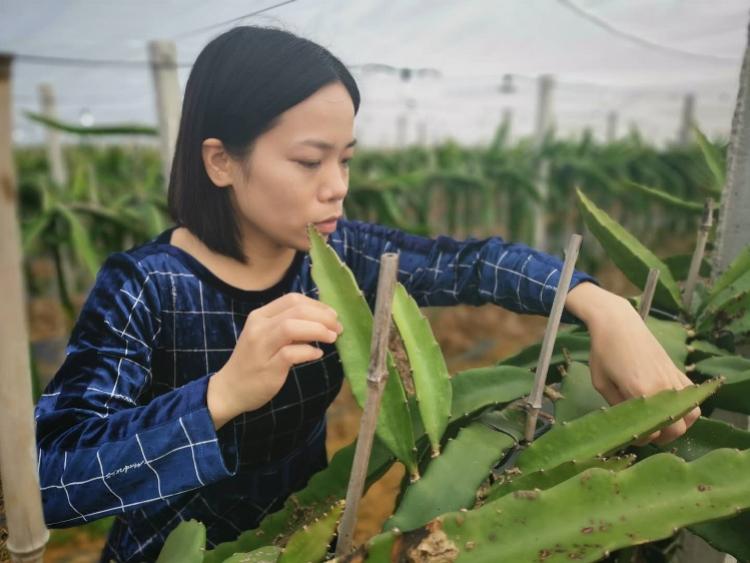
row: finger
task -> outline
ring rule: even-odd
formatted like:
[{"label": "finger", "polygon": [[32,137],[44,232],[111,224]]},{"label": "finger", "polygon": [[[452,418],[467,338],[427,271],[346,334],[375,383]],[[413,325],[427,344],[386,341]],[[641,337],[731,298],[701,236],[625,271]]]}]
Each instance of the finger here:
[{"label": "finger", "polygon": [[320,359],[323,354],[323,350],[313,346],[305,344],[291,344],[280,348],[276,354],[271,359],[272,362],[277,362],[281,364],[285,367]]},{"label": "finger", "polygon": [[686,424],[686,428],[689,429],[698,419],[701,415],[701,411],[700,407],[696,406],[695,408],[686,415],[685,414],[684,420]]},{"label": "finger", "polygon": [[654,440],[655,444],[662,446],[671,442],[683,434],[684,434],[687,428],[685,421],[681,419],[662,429],[660,436]]},{"label": "finger", "polygon": [[[700,408],[696,406],[680,420],[667,427],[663,428],[659,431],[653,433],[647,437],[634,442],[634,445],[641,446],[651,442],[661,446],[667,444],[680,437],[700,416]],[[693,385],[691,380],[678,371],[679,376],[674,388],[681,389]]]},{"label": "finger", "polygon": [[319,301],[306,296],[300,293],[295,292],[291,292],[280,297],[253,311],[254,314],[265,317],[273,317],[286,310],[296,306],[305,305],[318,308],[322,310],[327,310],[334,311],[333,308]]},{"label": "finger", "polygon": [[655,431],[647,436],[641,438],[632,442],[632,445],[641,447],[653,441],[659,437],[661,433],[660,431]]},{"label": "finger", "polygon": [[[611,381],[606,381],[603,383],[598,383],[596,388],[611,406],[627,400],[625,396]],[[639,446],[643,446],[659,436],[659,430],[649,435],[633,442],[633,445]]]},{"label": "finger", "polygon": [[614,405],[624,401],[626,398],[614,383],[606,379],[598,380],[594,383],[595,389],[601,394],[610,405]]},{"label": "finger", "polygon": [[319,322],[328,328],[328,329],[340,334],[344,328],[339,321],[336,312],[331,308],[323,309],[319,307],[312,306],[306,303],[287,309],[272,317],[272,321],[280,321],[286,319],[298,319]]},{"label": "finger", "polygon": [[[624,394],[611,382],[605,379],[605,381],[597,383],[596,387],[597,389],[611,406],[627,400]],[[656,431],[647,436],[633,442],[634,445],[639,446],[645,445],[660,435],[659,431]]]},{"label": "finger", "polygon": [[267,334],[268,342],[273,354],[277,350],[289,344],[300,342],[312,342],[317,341],[331,343],[335,342],[337,337],[337,333],[329,329],[324,325],[318,322],[300,319],[283,319],[271,327]]}]

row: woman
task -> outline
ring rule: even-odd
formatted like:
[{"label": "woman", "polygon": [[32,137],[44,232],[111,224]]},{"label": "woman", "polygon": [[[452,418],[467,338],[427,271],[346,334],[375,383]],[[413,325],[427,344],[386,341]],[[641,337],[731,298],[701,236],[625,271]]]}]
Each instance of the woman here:
[{"label": "woman", "polygon": [[[393,229],[341,219],[348,184],[348,162],[354,153],[353,126],[360,99],[355,81],[340,61],[319,45],[280,30],[240,26],[209,42],[195,62],[187,86],[169,189],[169,208],[176,225],[142,246],[110,256],[101,269],[72,334],[66,360],[37,405],[40,478],[46,519],[50,527],[66,527],[113,514],[117,516],[101,560],[138,561],[155,559],[167,535],[182,520],[194,518],[206,523],[209,548],[255,526],[326,464],[325,411],[340,389],[343,374],[334,343],[342,329],[332,308],[319,302],[310,274],[306,225],[313,223],[352,270],[372,305],[380,255],[388,250],[400,252],[399,279],[421,305],[479,304],[492,302],[520,313],[549,314],[562,267],[559,259],[495,237],[481,241],[415,237]],[[691,382],[677,369],[627,301],[602,289],[591,275],[575,271],[562,321],[586,323],[592,336],[591,367],[595,385],[610,403],[668,388],[686,386]],[[698,409],[652,438],[662,443],[681,435],[698,415]]]}]

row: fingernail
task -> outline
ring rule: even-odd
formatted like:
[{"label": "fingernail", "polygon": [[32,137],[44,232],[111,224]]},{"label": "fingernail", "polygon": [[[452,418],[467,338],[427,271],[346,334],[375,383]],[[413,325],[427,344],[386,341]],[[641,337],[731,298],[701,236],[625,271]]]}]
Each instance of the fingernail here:
[{"label": "fingernail", "polygon": [[329,337],[332,342],[336,340],[337,336],[338,336],[336,332],[329,330]]},{"label": "fingernail", "polygon": [[337,323],[337,330],[340,335],[341,331],[342,333],[344,328],[343,325],[341,323]]}]

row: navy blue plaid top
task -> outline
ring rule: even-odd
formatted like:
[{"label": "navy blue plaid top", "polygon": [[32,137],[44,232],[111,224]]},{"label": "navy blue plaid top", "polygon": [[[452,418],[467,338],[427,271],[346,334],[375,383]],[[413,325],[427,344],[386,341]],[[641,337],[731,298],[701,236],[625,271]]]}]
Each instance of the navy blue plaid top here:
[{"label": "navy blue plaid top", "polygon": [[[171,530],[182,520],[194,518],[206,523],[208,548],[257,526],[264,516],[281,508],[285,499],[327,464],[325,445],[325,411],[340,390],[344,373],[334,345],[319,343],[324,352],[321,359],[294,366],[279,393],[259,409],[239,415],[216,432],[206,404],[207,379],[228,360],[249,312],[291,291],[317,297],[307,252],[298,251],[288,271],[277,284],[263,291],[245,291],[224,283],[188,253],[168,243],[174,226],[144,245],[110,256],[102,267],[73,330],[62,366],[43,394],[36,408],[39,470],[45,518],[49,527],[68,527],[110,515],[117,515],[101,559],[105,561],[153,561]],[[351,270],[373,308],[380,256],[384,251],[400,253],[398,278],[421,306],[494,303],[519,313],[549,315],[563,264],[560,259],[496,237],[458,241],[448,237],[425,238],[373,224],[342,220],[328,242]],[[585,280],[599,284],[591,275],[575,270],[570,288]],[[569,311],[564,312],[562,322],[581,323]]]}]

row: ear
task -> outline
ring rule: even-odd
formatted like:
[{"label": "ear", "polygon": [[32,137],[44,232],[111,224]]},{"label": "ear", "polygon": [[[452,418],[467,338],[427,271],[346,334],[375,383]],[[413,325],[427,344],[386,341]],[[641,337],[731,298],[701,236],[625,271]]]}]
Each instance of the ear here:
[{"label": "ear", "polygon": [[226,187],[232,185],[232,163],[231,158],[225,149],[221,140],[214,138],[208,138],[203,141],[202,146],[202,155],[204,166],[208,176],[215,185],[219,187]]}]

